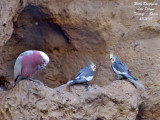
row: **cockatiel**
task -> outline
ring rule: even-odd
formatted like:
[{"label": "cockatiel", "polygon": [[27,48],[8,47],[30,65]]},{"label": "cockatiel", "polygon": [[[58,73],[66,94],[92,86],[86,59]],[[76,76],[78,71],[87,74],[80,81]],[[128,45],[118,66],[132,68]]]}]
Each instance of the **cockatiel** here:
[{"label": "cockatiel", "polygon": [[136,84],[143,89],[146,90],[144,86],[138,82],[137,81],[138,79],[133,76],[130,72],[126,64],[119,59],[118,57],[113,55],[113,53],[110,53],[110,59],[112,64],[111,67],[114,73],[116,74],[118,80],[119,79],[127,79],[133,83]]},{"label": "cockatiel", "polygon": [[72,85],[82,83],[82,84],[85,83],[88,85],[88,82],[92,80],[94,76],[94,71],[96,71],[96,65],[91,61],[90,60],[90,64],[86,67],[80,70],[80,71],[73,80],[72,80],[66,83],[69,85]]}]

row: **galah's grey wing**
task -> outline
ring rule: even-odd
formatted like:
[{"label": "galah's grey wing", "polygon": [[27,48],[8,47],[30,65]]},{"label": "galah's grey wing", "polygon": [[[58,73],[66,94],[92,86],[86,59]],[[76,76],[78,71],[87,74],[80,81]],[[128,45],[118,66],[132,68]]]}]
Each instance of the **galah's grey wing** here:
[{"label": "galah's grey wing", "polygon": [[23,68],[22,63],[22,58],[24,57],[20,56],[16,59],[16,61],[14,67],[14,81],[20,74],[21,76],[22,66]]}]

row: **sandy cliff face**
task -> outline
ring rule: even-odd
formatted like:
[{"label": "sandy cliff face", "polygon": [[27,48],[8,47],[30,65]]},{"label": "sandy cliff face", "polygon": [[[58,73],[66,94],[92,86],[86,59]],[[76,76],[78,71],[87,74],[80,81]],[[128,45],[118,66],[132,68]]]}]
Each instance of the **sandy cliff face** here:
[{"label": "sandy cliff face", "polygon": [[[20,53],[29,49],[43,50],[48,54],[51,60],[46,71],[39,72],[35,77],[51,88],[36,85],[31,82],[21,82],[18,87],[10,91],[2,92],[0,111],[1,119],[54,119],[73,119],[118,120],[123,120],[127,119],[132,120],[138,119],[147,120],[160,119],[160,98],[159,94],[160,88],[159,71],[160,55],[159,57],[160,47],[160,26],[159,28],[160,20],[159,15],[154,17],[154,19],[150,21],[139,21],[137,17],[134,14],[137,8],[132,1],[124,0],[66,0],[6,0],[1,0],[0,3],[0,61],[0,82],[2,86],[8,80],[12,85],[13,81],[13,68],[15,60]],[[110,69],[109,54],[109,50],[112,50],[122,60],[126,62],[131,71],[147,89],[145,92],[138,88],[136,90],[133,85],[125,81],[113,81],[116,79]],[[87,93],[82,86],[74,86],[70,91],[64,86],[54,89],[54,88],[63,84],[74,77],[79,70],[89,64],[88,59],[91,59],[97,66],[96,76],[91,83],[94,84]],[[159,14],[160,5],[155,6],[155,12]]]}]

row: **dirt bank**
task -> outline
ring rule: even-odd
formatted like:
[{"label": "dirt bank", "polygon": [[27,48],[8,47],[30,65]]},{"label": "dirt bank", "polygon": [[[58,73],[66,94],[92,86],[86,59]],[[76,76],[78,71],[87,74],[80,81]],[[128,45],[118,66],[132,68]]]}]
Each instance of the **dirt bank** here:
[{"label": "dirt bank", "polygon": [[[96,76],[91,83],[97,86],[98,92],[95,96],[91,93],[93,96],[93,106],[99,104],[99,98],[98,94],[104,94],[101,90],[110,88],[109,92],[114,91],[116,96],[124,97],[123,102],[128,100],[128,104],[122,105],[123,104],[114,103],[110,98],[106,97],[109,93],[105,93],[104,100],[109,101],[100,106],[97,111],[90,112],[87,108],[82,109],[75,105],[71,107],[79,112],[68,116],[65,113],[66,110],[60,110],[66,107],[64,106],[54,108],[59,112],[44,112],[44,114],[49,114],[50,118],[45,115],[41,114],[41,108],[35,107],[29,107],[22,106],[24,100],[19,101],[25,92],[30,94],[31,96],[34,95],[34,88],[37,88],[37,97],[32,98],[36,101],[38,100],[38,96],[43,96],[44,100],[42,103],[44,104],[48,101],[52,101],[52,96],[51,99],[45,97],[53,94],[43,95],[39,95],[42,89],[45,91],[52,89],[36,85],[29,86],[28,84],[33,84],[28,82],[21,83],[18,88],[11,91],[15,94],[22,94],[13,99],[9,92],[2,92],[3,96],[0,103],[4,103],[1,107],[1,113],[4,119],[14,119],[21,118],[22,111],[25,111],[24,119],[30,119],[39,115],[39,119],[43,118],[46,119],[58,119],[66,116],[67,119],[79,119],[86,113],[84,118],[88,120],[91,115],[95,112],[95,114],[91,118],[99,120],[118,119],[124,120],[126,118],[133,120],[137,117],[137,119],[146,120],[160,119],[160,79],[159,81],[160,74],[159,67],[160,59],[160,33],[160,19],[159,15],[154,17],[154,19],[150,21],[139,21],[137,16],[133,15],[137,8],[134,4],[134,1],[122,0],[77,0],[79,1],[71,0],[39,0],[38,2],[35,0],[1,0],[0,3],[0,56],[0,82],[2,85],[6,81],[13,83],[13,68],[15,60],[20,53],[26,50],[31,49],[42,50],[48,54],[51,60],[46,71],[40,72],[34,76],[35,79],[39,79],[46,85],[52,88],[62,85],[73,78],[79,70],[89,64],[88,59],[91,59],[97,66]],[[115,77],[110,69],[109,54],[109,50],[111,50],[122,60],[126,62],[131,71],[147,89],[145,93],[138,88],[135,90],[130,83],[123,81],[115,81]],[[113,115],[100,115],[101,112],[106,110],[111,101],[111,108],[119,112],[113,112]],[[131,108],[132,100],[132,95],[141,100],[139,102],[135,101],[134,111]],[[83,102],[88,95],[80,94],[79,96],[82,101],[77,101],[80,105],[87,102]],[[160,5],[156,6],[155,7],[155,12],[159,14]],[[72,89],[83,91],[83,87],[78,86]],[[52,103],[57,106],[58,99],[48,104],[50,107]],[[31,101],[27,104],[32,106],[35,103]],[[127,90],[131,96],[125,97]],[[74,91],[71,91],[70,96],[74,95]],[[12,105],[8,104],[9,100],[12,101]],[[65,96],[65,89],[61,91]],[[26,86],[23,90],[20,85]],[[19,115],[14,116],[15,113],[19,113]],[[31,112],[36,110],[36,114]],[[97,91],[92,88],[94,93]],[[31,99],[29,96],[26,101]],[[68,106],[70,111],[69,102]],[[121,112],[118,110],[122,110],[122,115]],[[21,93],[16,89],[19,89]],[[78,115],[82,115],[78,118]],[[160,2],[155,1],[160,4]],[[31,116],[31,118],[26,117]]]}]

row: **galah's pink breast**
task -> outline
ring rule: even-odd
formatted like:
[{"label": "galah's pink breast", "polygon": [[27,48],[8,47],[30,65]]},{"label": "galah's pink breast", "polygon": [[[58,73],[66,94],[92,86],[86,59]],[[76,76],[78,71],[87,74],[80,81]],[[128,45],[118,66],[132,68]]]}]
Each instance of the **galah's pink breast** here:
[{"label": "galah's pink breast", "polygon": [[39,53],[40,52],[34,51],[32,54],[28,55],[23,55],[22,62],[22,71],[21,75],[25,78],[30,77],[32,77],[36,71],[38,71],[40,66],[42,63],[43,59]]}]

